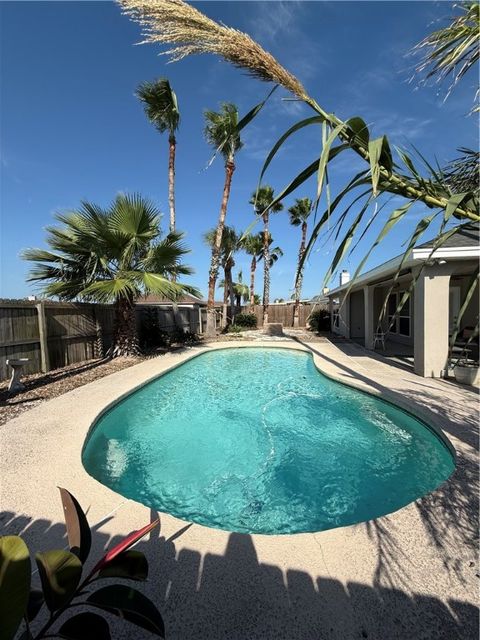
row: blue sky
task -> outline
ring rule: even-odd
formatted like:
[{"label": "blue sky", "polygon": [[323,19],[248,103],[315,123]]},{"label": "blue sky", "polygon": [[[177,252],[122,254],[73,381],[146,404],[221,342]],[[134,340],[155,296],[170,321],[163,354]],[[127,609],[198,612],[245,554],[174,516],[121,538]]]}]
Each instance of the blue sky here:
[{"label": "blue sky", "polygon": [[[187,260],[197,271],[191,280],[205,295],[210,254],[202,239],[203,232],[216,225],[225,170],[219,158],[206,170],[212,152],[203,138],[203,109],[218,109],[221,101],[235,102],[243,114],[266,95],[270,88],[211,56],[195,57],[170,65],[153,45],[134,46],[141,32],[111,2],[1,2],[1,228],[1,264],[0,297],[22,297],[33,291],[25,279],[29,266],[18,257],[25,247],[44,246],[45,227],[53,221],[53,213],[76,207],[83,198],[107,206],[118,192],[139,192],[155,201],[164,214],[164,229],[168,227],[167,174],[168,137],[159,135],[147,121],[134,92],[139,82],[168,76],[177,94],[182,117],[177,150],[177,225],[185,231],[192,251]],[[473,100],[475,76],[467,77],[444,103],[445,86],[418,87],[408,82],[414,61],[406,55],[413,45],[434,29],[446,23],[451,10],[449,2],[198,2],[196,6],[211,17],[249,33],[300,79],[322,107],[344,118],[361,115],[378,135],[386,133],[393,144],[406,147],[413,143],[431,160],[436,156],[441,164],[455,157],[458,146],[478,147],[476,120],[468,115]],[[245,147],[238,153],[227,222],[244,230],[254,219],[249,199],[256,185],[262,163],[271,146],[288,127],[311,112],[298,103],[281,101],[287,94],[279,89],[243,136]],[[320,130],[311,129],[290,140],[269,170],[266,180],[278,191],[319,154]],[[286,212],[272,217],[271,232],[285,254],[272,271],[271,298],[291,296],[299,241],[299,230],[289,226]],[[334,251],[333,241],[320,241],[310,259],[304,277],[304,296],[317,294]],[[370,258],[370,267],[400,252],[409,230],[423,212],[417,206]],[[342,188],[361,164],[353,155],[344,155],[331,169],[332,194]],[[376,225],[343,267],[353,271],[379,229]],[[316,187],[313,181],[297,190],[284,204],[290,207],[295,197],[312,196]],[[249,257],[239,253],[236,263],[248,280]],[[259,271],[257,291],[261,294],[261,275]]]}]

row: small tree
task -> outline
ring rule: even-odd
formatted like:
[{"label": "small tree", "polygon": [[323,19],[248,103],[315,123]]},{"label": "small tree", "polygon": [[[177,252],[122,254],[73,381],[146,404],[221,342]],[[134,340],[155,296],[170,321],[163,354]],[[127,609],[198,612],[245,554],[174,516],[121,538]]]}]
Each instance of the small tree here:
[{"label": "small tree", "polygon": [[151,202],[138,195],[119,195],[106,211],[93,203],[83,202],[79,209],[65,214],[57,214],[56,219],[63,225],[47,227],[47,242],[51,250],[37,249],[28,249],[23,252],[22,258],[37,263],[30,273],[29,280],[40,283],[44,294],[67,300],[83,300],[114,304],[115,318],[113,356],[127,356],[139,353],[139,346],[135,315],[135,299],[143,293],[152,293],[174,300],[184,293],[199,294],[196,289],[188,285],[171,282],[172,275],[189,275],[193,271],[180,261],[188,251],[182,243],[183,234],[177,232],[168,234],[164,239],[159,240],[159,212]]}]

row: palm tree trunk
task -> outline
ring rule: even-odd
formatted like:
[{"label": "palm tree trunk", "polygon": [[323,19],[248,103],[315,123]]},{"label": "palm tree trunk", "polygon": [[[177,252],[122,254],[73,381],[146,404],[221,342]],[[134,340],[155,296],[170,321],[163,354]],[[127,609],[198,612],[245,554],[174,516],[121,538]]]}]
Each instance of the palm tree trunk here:
[{"label": "palm tree trunk", "polygon": [[227,325],[227,319],[228,297],[228,283],[227,270],[224,265],[223,293],[223,302],[221,322],[221,328],[224,329]]},{"label": "palm tree trunk", "polygon": [[228,283],[228,291],[230,303],[230,315],[227,321],[227,325],[233,323],[235,312],[235,296],[233,288],[232,269],[231,263],[226,267],[225,275],[226,283]]},{"label": "palm tree trunk", "polygon": [[175,213],[175,197],[174,193],[175,175],[175,162],[176,140],[172,134],[169,138],[169,194],[168,198],[169,200],[170,222],[170,232],[174,232],[176,224]]},{"label": "palm tree trunk", "polygon": [[269,216],[268,211],[263,215],[264,228],[263,235],[263,249],[264,271],[263,309],[263,325],[265,326],[268,322],[269,291],[270,289],[270,277],[269,273],[270,267],[269,223]]},{"label": "palm tree trunk", "polygon": [[[299,324],[299,313],[301,293],[303,278],[303,269],[298,271],[295,286],[295,296],[294,313],[293,326],[298,328]],[[302,259],[305,252],[306,237],[307,229],[307,222],[302,222],[302,231],[301,242],[299,252],[299,260],[298,264],[300,265]]]},{"label": "palm tree trunk", "polygon": [[255,301],[254,299],[255,293],[255,280],[256,262],[256,258],[255,254],[252,258],[251,264],[250,283],[250,305],[253,306]]},{"label": "palm tree trunk", "polygon": [[216,233],[215,241],[212,250],[211,264],[209,272],[206,332],[206,337],[214,337],[216,333],[215,328],[215,315],[214,300],[216,279],[217,279],[220,260],[221,244],[231,186],[232,177],[235,167],[233,153],[227,161],[225,167],[225,180],[222,200]]},{"label": "palm tree trunk", "polygon": [[114,305],[115,321],[113,357],[139,355],[140,351],[136,326],[135,307],[132,298],[121,297],[116,300]]}]

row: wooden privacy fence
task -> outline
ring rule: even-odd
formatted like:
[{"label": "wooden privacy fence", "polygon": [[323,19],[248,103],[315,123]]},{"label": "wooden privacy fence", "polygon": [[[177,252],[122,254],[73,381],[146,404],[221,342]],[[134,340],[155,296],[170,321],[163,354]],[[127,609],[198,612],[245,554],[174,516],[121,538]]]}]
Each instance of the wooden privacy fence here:
[{"label": "wooden privacy fence", "polygon": [[156,314],[156,320],[160,329],[169,332],[179,328],[194,333],[202,334],[206,323],[206,307],[198,305],[184,306],[179,306],[155,304],[146,304],[144,305],[136,304],[137,318],[137,325],[141,333],[141,325],[145,320],[146,314]]},{"label": "wooden privacy fence", "polygon": [[[293,327],[294,304],[273,304],[268,307],[269,322],[281,323],[285,327]],[[318,310],[325,307],[320,305],[308,304],[301,304],[299,310],[299,327],[306,327],[307,318],[314,309]],[[255,305],[253,306],[246,306],[242,307],[242,313],[254,313],[257,318],[257,327],[263,327],[263,305]]]},{"label": "wooden privacy fence", "polygon": [[71,364],[99,357],[111,346],[113,331],[113,306],[81,303],[59,303],[42,301],[37,303],[0,303],[0,379],[7,378],[10,374],[6,359],[27,358],[30,360],[22,371],[29,373],[45,372]]},{"label": "wooden privacy fence", "polygon": [[[18,303],[0,303],[0,381],[10,376],[9,366],[5,363],[7,359],[29,358],[28,362],[22,372],[29,374],[49,371],[79,362],[101,357],[106,354],[113,342],[114,312],[113,305],[105,305],[86,303],[61,303],[46,301],[29,303],[22,301]],[[172,305],[136,305],[137,326],[140,333],[143,319],[142,309],[148,308],[158,315],[158,329],[169,331],[179,327],[189,332],[202,333],[206,323],[206,308],[200,305],[180,306],[174,309]]]}]

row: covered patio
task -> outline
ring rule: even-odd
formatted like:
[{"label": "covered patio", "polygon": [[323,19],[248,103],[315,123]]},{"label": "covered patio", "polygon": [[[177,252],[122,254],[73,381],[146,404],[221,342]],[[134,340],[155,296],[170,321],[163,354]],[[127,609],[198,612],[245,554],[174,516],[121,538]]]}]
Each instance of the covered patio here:
[{"label": "covered patio", "polygon": [[[407,366],[413,366],[415,373],[424,377],[447,377],[451,367],[460,357],[478,361],[478,338],[470,339],[478,322],[479,297],[478,284],[463,313],[454,347],[450,348],[451,337],[455,330],[459,313],[477,271],[480,254],[478,225],[472,225],[471,229],[454,235],[432,254],[432,246],[429,242],[414,249],[397,276],[401,261],[401,256],[387,262],[359,277],[353,285],[344,284],[329,293],[333,332],[363,345],[368,349],[377,350],[389,357],[400,359]],[[410,290],[413,281],[413,291],[398,313],[396,312],[404,293]]]}]

